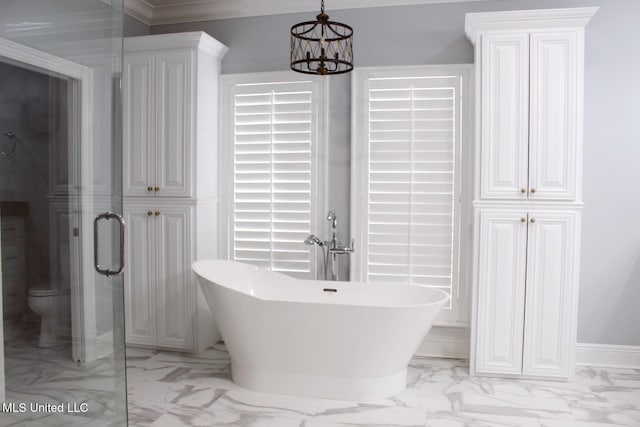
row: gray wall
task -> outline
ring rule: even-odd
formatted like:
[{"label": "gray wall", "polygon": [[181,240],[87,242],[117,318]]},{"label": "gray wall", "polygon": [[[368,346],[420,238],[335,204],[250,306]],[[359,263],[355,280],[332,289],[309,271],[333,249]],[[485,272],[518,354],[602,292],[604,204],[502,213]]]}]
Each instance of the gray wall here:
[{"label": "gray wall", "polygon": [[[640,147],[640,27],[636,22],[640,12],[640,2],[635,0],[492,0],[491,1],[382,8],[328,11],[333,19],[348,23],[355,28],[354,45],[356,66],[464,63],[473,62],[473,48],[464,36],[464,15],[470,12],[516,9],[600,6],[600,10],[588,26],[586,36],[585,115],[585,154],[583,240],[578,341],[588,343],[640,345],[640,225],[640,198],[634,196],[638,194]],[[293,23],[313,17],[314,13],[307,13],[157,26],[151,28],[152,34],[204,30],[231,48],[223,62],[223,73],[270,71],[288,69],[289,41],[288,30]],[[333,172],[340,178],[331,183],[332,203],[346,220],[348,207],[348,167],[350,112],[348,78],[333,77],[331,101],[332,118],[330,144]]]},{"label": "gray wall", "polygon": [[150,34],[150,27],[144,23],[128,15],[124,14],[123,19],[123,37],[141,36]]}]

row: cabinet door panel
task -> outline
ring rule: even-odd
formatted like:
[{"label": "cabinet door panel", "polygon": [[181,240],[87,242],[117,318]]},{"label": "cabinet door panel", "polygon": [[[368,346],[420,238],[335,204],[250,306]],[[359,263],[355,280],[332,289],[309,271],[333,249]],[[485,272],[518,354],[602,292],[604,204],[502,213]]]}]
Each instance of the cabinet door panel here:
[{"label": "cabinet door panel", "polygon": [[527,195],[519,190],[527,187],[528,177],[528,151],[529,63],[528,34],[510,34],[506,35],[482,35],[482,47],[483,53],[482,72],[481,165],[481,197],[487,199],[524,199]]},{"label": "cabinet door panel", "polygon": [[578,91],[577,32],[568,32],[531,34],[531,90],[529,178],[530,188],[536,190],[529,195],[532,199],[553,199],[574,200],[576,195],[576,182],[578,153],[577,140],[578,119],[577,96]]},{"label": "cabinet door panel", "polygon": [[125,55],[123,75],[123,144],[124,148],[123,163],[123,196],[142,196],[153,195],[146,188],[155,186],[156,165],[154,135],[155,76],[154,55],[137,53]]},{"label": "cabinet door panel", "polygon": [[148,215],[149,208],[137,206],[139,207],[125,207],[126,235],[126,265],[124,281],[126,339],[128,344],[156,345],[156,284],[155,269],[156,265],[155,218]]},{"label": "cabinet door panel", "polygon": [[191,149],[192,128],[196,125],[192,122],[192,87],[193,83],[191,50],[171,51],[158,54],[158,76],[157,149],[158,165],[157,182],[160,189],[157,196],[180,197],[191,197],[192,154]]},{"label": "cabinet door panel", "polygon": [[577,272],[575,268],[576,214],[530,212],[530,218],[535,219],[535,223],[529,223],[528,238],[524,359],[523,373],[529,375],[557,376],[567,378],[570,374],[570,368],[573,364],[572,355],[575,347],[574,305]]},{"label": "cabinet door panel", "polygon": [[479,246],[477,295],[475,368],[477,373],[496,373],[517,374],[521,373],[522,363],[522,346],[524,311],[527,224],[520,219],[526,218],[526,213],[515,210],[506,212],[494,211],[481,211],[479,215]]},{"label": "cabinet door panel", "polygon": [[165,207],[159,209],[158,223],[157,227],[158,237],[159,264],[157,269],[159,277],[158,284],[158,345],[162,347],[177,348],[189,350],[193,347],[196,298],[195,293],[195,282],[192,278],[191,266],[192,256],[192,247],[191,228],[193,208],[189,207]]}]

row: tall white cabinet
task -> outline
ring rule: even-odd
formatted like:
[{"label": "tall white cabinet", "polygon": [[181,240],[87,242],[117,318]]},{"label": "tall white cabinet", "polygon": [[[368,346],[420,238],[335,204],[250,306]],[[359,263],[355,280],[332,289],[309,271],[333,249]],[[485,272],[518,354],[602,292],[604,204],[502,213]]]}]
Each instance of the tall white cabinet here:
[{"label": "tall white cabinet", "polygon": [[476,135],[474,209],[474,269],[471,358],[471,373],[485,375],[566,379],[572,376],[575,364],[581,211],[582,207],[582,139],[584,28],[598,8],[561,9],[476,13],[466,15],[466,33],[475,46],[476,77],[479,81],[476,94]]},{"label": "tall white cabinet", "polygon": [[218,79],[221,59],[228,48],[203,32],[182,33],[125,38],[123,73],[123,179],[124,213],[127,226],[127,266],[125,272],[125,316],[127,344],[196,352],[204,350],[218,338],[209,309],[191,270],[191,263],[198,259],[217,258],[217,157]]}]

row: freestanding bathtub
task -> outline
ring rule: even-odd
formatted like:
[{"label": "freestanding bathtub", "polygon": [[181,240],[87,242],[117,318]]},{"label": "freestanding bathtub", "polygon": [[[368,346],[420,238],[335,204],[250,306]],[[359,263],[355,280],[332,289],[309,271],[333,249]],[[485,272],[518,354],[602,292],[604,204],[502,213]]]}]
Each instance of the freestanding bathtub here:
[{"label": "freestanding bathtub", "polygon": [[399,393],[405,389],[408,362],[429,330],[436,316],[450,297],[444,291],[415,286],[368,284],[348,282],[301,280],[234,261],[202,260],[192,265],[231,357],[232,380],[241,387],[262,392],[360,401],[385,398]]}]

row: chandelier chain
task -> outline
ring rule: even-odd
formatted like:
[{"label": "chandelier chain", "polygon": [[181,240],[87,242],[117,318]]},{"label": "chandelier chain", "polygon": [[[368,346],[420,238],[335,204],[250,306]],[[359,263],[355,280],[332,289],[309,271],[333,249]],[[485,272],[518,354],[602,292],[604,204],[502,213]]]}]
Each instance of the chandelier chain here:
[{"label": "chandelier chain", "polygon": [[325,9],[324,0],[321,0],[321,13],[324,13]]}]

